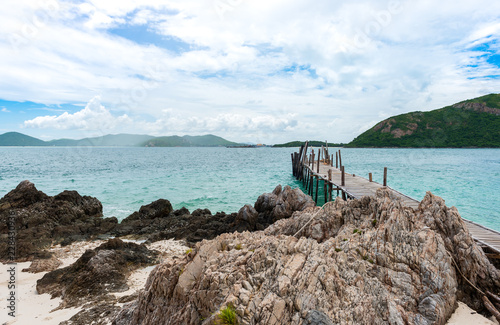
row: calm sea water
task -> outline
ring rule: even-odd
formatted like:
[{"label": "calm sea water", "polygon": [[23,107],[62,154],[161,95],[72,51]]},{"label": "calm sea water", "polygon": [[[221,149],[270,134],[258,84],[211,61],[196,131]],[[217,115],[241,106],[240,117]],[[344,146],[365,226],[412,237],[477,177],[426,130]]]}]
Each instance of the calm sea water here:
[{"label": "calm sea water", "polygon": [[[292,177],[290,153],[298,148],[246,148],[242,149],[228,148],[110,148],[0,147],[0,198],[11,190],[21,181],[27,179],[34,183],[38,189],[50,195],[54,195],[66,189],[77,190],[80,194],[95,196],[103,203],[105,216],[115,216],[121,220],[140,207],[160,198],[167,198],[176,209],[184,206],[191,211],[197,208],[207,208],[213,211],[237,212],[244,204],[253,204],[260,194],[271,191],[279,184],[295,187],[302,185]],[[444,198],[449,206],[455,205],[463,217],[480,223],[493,229],[500,230],[500,194],[500,149],[342,149],[342,159],[347,172],[366,177],[369,172],[373,173],[375,181],[381,182],[384,167],[388,167],[388,185],[420,201],[428,190]]]}]

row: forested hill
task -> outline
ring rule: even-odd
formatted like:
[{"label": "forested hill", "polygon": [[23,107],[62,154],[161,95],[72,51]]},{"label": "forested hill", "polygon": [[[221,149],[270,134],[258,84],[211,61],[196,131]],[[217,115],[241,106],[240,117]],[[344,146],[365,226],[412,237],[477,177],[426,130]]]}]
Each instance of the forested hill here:
[{"label": "forested hill", "polygon": [[426,112],[413,112],[391,117],[379,123],[350,142],[346,147],[451,147],[455,148],[470,147],[500,147],[500,94],[492,94],[465,101],[439,109]]},{"label": "forested hill", "polygon": [[78,146],[107,146],[120,146],[131,147],[129,146],[168,147],[184,146],[191,147],[212,147],[238,145],[238,143],[229,141],[217,136],[212,135],[194,136],[185,136],[181,137],[177,136],[155,137],[147,135],[121,134],[113,135],[107,135],[99,137],[86,138],[77,140],[69,139],[61,139],[48,141],[44,141],[18,132],[9,132],[0,135],[0,146],[67,146],[71,147]]}]

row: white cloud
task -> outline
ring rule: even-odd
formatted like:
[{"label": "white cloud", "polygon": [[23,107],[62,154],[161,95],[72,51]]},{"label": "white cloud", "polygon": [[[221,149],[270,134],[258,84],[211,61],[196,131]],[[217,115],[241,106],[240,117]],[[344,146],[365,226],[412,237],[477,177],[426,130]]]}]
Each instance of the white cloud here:
[{"label": "white cloud", "polygon": [[24,122],[24,127],[29,128],[40,128],[44,129],[49,128],[63,130],[68,130],[68,129],[89,131],[98,130],[112,130],[118,127],[131,122],[130,118],[126,114],[116,117],[100,103],[100,97],[96,96],[87,104],[85,108],[72,114],[65,112],[58,116],[40,116]]},{"label": "white cloud", "polygon": [[[48,3],[57,3],[50,12],[42,8],[36,0],[20,0],[4,8],[0,14],[0,98],[1,99],[49,104],[80,103],[99,94],[108,109],[126,110],[129,116],[141,116],[133,121],[135,127],[154,132],[192,132],[196,129],[244,137],[258,134],[267,142],[289,138],[338,137],[335,141],[348,141],[382,115],[437,108],[465,99],[497,91],[500,87],[500,79],[485,77],[499,74],[499,68],[487,62],[482,53],[473,49],[482,44],[498,42],[500,2],[444,0],[438,3],[406,1],[375,2],[366,0],[351,2],[320,0],[313,3],[304,0],[288,1],[169,0],[123,1],[82,0],[76,3],[70,1],[42,0]],[[26,127],[89,128],[89,124],[79,124],[73,114],[35,118]],[[144,45],[113,35],[109,27],[133,28],[142,25],[154,36],[156,45]],[[166,119],[161,111],[167,107],[171,107],[171,120]],[[214,6],[221,3],[229,4],[221,15]],[[231,125],[245,125],[239,135]],[[46,16],[41,25],[32,17]],[[326,128],[324,123],[334,123],[334,128]],[[110,123],[103,126],[113,128],[116,124]],[[259,127],[273,132],[257,131]]]},{"label": "white cloud", "polygon": [[10,113],[11,111],[4,107],[2,107],[1,111],[0,109],[1,112]]}]

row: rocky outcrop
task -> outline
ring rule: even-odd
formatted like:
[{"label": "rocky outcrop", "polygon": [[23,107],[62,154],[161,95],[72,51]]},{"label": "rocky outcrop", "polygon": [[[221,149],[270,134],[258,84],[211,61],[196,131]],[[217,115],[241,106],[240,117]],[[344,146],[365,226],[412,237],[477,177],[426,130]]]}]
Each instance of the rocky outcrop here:
[{"label": "rocky outcrop", "polygon": [[157,263],[158,252],[149,250],[144,245],[140,245],[130,242],[124,242],[119,239],[111,239],[93,250],[88,250],[74,263],[67,267],[50,272],[37,281],[36,289],[39,294],[48,293],[53,297],[63,297],[62,307],[78,306],[88,302],[101,302],[114,299],[105,295],[111,292],[122,292],[128,290],[127,279],[131,272],[139,268]]},{"label": "rocky outcrop", "polygon": [[36,189],[34,185],[28,181],[23,181],[16,188],[0,199],[0,261],[9,259],[8,250],[8,242],[9,226],[11,232],[15,232],[15,259],[19,261],[42,257],[43,258],[50,256],[43,249],[53,244],[60,243],[67,244],[77,240],[84,240],[96,235],[106,233],[117,225],[117,218],[102,218],[102,205],[96,198],[80,195],[75,191],[65,191],[53,197],[47,195]]},{"label": "rocky outcrop", "polygon": [[288,185],[283,188],[279,184],[273,191],[272,193],[267,193],[260,196],[255,203],[254,207],[258,214],[258,222],[261,224],[269,225],[278,220],[291,217],[294,211],[301,211],[309,207],[313,207],[316,205],[310,196],[306,195],[298,188],[293,189]]},{"label": "rocky outcrop", "polygon": [[261,195],[257,200],[254,207],[246,205],[237,213],[227,214],[223,212],[218,212],[214,215],[207,209],[197,209],[191,213],[185,208],[173,211],[170,202],[162,199],[145,206],[122,221],[112,232],[117,236],[131,235],[148,238],[149,242],[166,239],[185,239],[189,242],[194,243],[206,239],[212,239],[221,234],[237,231],[246,231],[263,230],[276,220],[290,217],[293,213],[315,205],[313,200],[299,189],[291,189],[290,185],[283,188],[279,184],[273,192]]},{"label": "rocky outcrop", "polygon": [[[163,203],[156,201],[147,206],[143,206],[137,214],[137,212],[126,218],[114,229],[112,233],[117,236],[125,236],[130,235],[140,238],[144,238],[151,242],[167,239],[185,239],[189,242],[193,243],[206,239],[212,239],[222,233],[231,231],[237,214],[227,214],[223,212],[218,212],[213,216],[208,209],[200,210],[196,210],[191,213],[185,208],[173,211],[170,210],[164,206],[171,206],[167,200],[160,200],[167,202]],[[140,211],[149,211],[145,215]]]},{"label": "rocky outcrop", "polygon": [[476,112],[494,114],[492,115],[500,116],[500,109],[496,108],[488,107],[486,103],[482,102],[466,102],[468,101],[459,103],[453,105],[453,107],[460,108],[467,110],[476,111]]},{"label": "rocky outcrop", "polygon": [[[227,214],[223,212],[212,213],[207,209],[198,209],[190,213],[185,207],[174,211],[169,200],[161,199],[144,206],[119,223],[116,218],[102,218],[102,204],[95,198],[81,195],[74,191],[65,191],[53,197],[37,190],[34,184],[24,180],[16,188],[0,199],[0,261],[9,260],[9,233],[15,233],[15,261],[48,259],[51,255],[44,249],[54,244],[66,245],[79,240],[87,240],[99,236],[130,236],[147,239],[151,242],[166,239],[185,239],[191,243],[214,238],[222,233],[262,230],[277,220],[290,217],[294,211],[300,211],[315,204],[312,200],[298,189],[292,189],[288,186],[277,186],[273,192],[261,195],[253,207],[248,205],[244,207],[237,213]],[[39,262],[46,265],[41,268],[35,264],[31,272],[45,268],[50,269],[46,262]]]},{"label": "rocky outcrop", "polygon": [[[468,303],[475,307],[479,297],[462,277],[461,273],[478,288],[498,293],[500,286],[500,275],[473,241],[455,209],[446,207],[443,200],[428,193],[417,210],[405,207],[386,191],[379,191],[376,196],[346,202],[339,199],[323,208],[310,208],[293,214],[292,218],[280,220],[264,231],[224,234],[212,240],[199,242],[189,257],[183,260],[166,260],[151,273],[144,290],[136,301],[126,306],[115,320],[115,324],[212,324],[221,308],[230,304],[235,308],[240,324],[444,324],[453,311],[458,298],[470,297]],[[256,214],[248,207],[245,213],[251,221]]]}]

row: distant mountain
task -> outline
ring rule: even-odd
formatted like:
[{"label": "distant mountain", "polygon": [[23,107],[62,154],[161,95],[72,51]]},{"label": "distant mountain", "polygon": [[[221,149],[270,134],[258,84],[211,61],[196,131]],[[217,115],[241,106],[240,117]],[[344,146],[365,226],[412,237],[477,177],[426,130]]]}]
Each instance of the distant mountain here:
[{"label": "distant mountain", "polygon": [[177,136],[171,136],[159,137],[151,139],[143,143],[143,145],[151,147],[206,147],[227,146],[231,146],[238,145],[238,143],[232,142],[224,139],[220,137],[214,135],[194,136],[186,136],[181,137]]},{"label": "distant mountain", "polygon": [[[305,144],[305,141],[294,141],[282,144],[276,144],[272,146],[274,147],[300,147]],[[326,143],[322,141],[309,141],[309,146],[316,147],[326,146]],[[329,148],[330,147],[341,147],[345,145],[341,143],[339,144],[332,143],[328,143]]]},{"label": "distant mountain", "polygon": [[115,135],[107,135],[99,137],[86,138],[78,140],[68,139],[63,139],[48,141],[46,145],[57,146],[140,146],[147,141],[152,139],[156,137],[145,135],[121,134]]},{"label": "distant mountain", "polygon": [[379,123],[350,142],[346,147],[467,147],[500,147],[500,94],[492,94],[465,101],[439,109],[426,112],[418,111],[391,117]]},{"label": "distant mountain", "polygon": [[0,146],[45,146],[46,142],[33,137],[16,132],[8,132],[0,135]]},{"label": "distant mountain", "polygon": [[228,146],[233,146],[238,144],[213,135],[195,136],[185,136],[181,137],[177,136],[157,137],[146,135],[120,134],[114,135],[107,135],[99,137],[86,138],[78,140],[68,139],[62,139],[47,141],[42,140],[16,132],[11,132],[0,135],[0,146],[133,146],[178,147],[205,147]]}]

